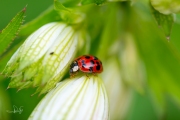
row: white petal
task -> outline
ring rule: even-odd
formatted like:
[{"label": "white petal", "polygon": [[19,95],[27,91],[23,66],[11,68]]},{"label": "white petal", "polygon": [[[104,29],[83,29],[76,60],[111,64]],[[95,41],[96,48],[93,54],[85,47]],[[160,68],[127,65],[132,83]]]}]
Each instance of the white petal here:
[{"label": "white petal", "polygon": [[17,61],[19,57],[19,55],[20,47],[13,55],[9,61],[8,60],[7,66],[9,66],[16,62],[17,62]]},{"label": "white petal", "polygon": [[66,25],[61,23],[54,23],[56,22],[47,24],[40,28],[36,31],[29,37],[27,39],[23,45],[22,46],[20,55],[22,56],[20,60],[21,63],[19,69],[20,70],[27,66],[28,65],[35,62],[41,58],[47,51],[54,42],[59,36],[59,35],[63,29],[64,29]]},{"label": "white petal", "polygon": [[[45,76],[43,76],[43,80],[44,82],[50,79],[48,78],[54,76],[55,76],[63,70],[66,66],[67,69],[67,66],[70,61],[73,57],[76,51],[77,42],[77,38],[74,34],[74,29],[73,31],[72,27],[66,27],[61,34],[59,34],[58,38],[50,48],[47,52],[47,53],[43,60],[43,68],[42,68],[44,72]],[[53,52],[52,56],[50,53],[52,53]],[[52,72],[49,72],[50,71]]]},{"label": "white petal", "polygon": [[39,119],[44,120],[48,119],[49,120],[106,120],[109,118],[108,109],[108,102],[106,92],[100,78],[96,76],[92,76],[88,77],[84,76],[83,77],[66,80],[62,82],[54,89],[46,95],[46,96],[39,104],[35,109],[29,118],[29,120],[35,120]]}]

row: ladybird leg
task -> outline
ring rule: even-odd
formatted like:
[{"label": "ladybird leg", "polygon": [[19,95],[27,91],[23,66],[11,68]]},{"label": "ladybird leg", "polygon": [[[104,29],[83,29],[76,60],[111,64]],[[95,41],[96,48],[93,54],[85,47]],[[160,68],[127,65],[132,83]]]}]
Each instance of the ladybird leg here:
[{"label": "ladybird leg", "polygon": [[97,76],[97,73],[91,73],[95,76]]},{"label": "ladybird leg", "polygon": [[70,75],[70,78],[72,78],[78,74],[78,71],[73,73]]},{"label": "ladybird leg", "polygon": [[71,74],[70,73],[70,78],[73,78],[75,75],[75,73]]},{"label": "ladybird leg", "polygon": [[88,73],[87,75],[86,73],[86,77],[89,79]]},{"label": "ladybird leg", "polygon": [[70,78],[73,78],[75,76],[72,74],[71,73]]}]

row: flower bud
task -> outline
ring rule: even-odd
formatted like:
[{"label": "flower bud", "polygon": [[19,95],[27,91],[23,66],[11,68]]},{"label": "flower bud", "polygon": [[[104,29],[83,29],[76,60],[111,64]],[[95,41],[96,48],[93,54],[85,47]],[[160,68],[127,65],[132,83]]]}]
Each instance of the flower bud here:
[{"label": "flower bud", "polygon": [[167,14],[178,13],[180,12],[180,1],[178,0],[151,0],[151,3],[154,8],[158,11],[163,14]]},{"label": "flower bud", "polygon": [[103,120],[108,120],[109,118],[108,109],[108,101],[105,89],[101,79],[97,76],[84,76],[80,77],[77,77],[65,80],[61,82],[43,98],[33,111],[28,120],[38,120],[42,119],[53,120]]},{"label": "flower bud", "polygon": [[38,90],[39,91],[43,89],[43,93],[47,92],[50,89],[55,86],[55,85],[63,76],[68,67],[76,52],[77,47],[78,37],[74,29],[70,26],[64,23],[54,22],[52,23],[46,24],[30,35],[10,59],[3,73],[12,78],[11,82],[8,87],[16,87],[20,89],[31,87],[40,86]]}]

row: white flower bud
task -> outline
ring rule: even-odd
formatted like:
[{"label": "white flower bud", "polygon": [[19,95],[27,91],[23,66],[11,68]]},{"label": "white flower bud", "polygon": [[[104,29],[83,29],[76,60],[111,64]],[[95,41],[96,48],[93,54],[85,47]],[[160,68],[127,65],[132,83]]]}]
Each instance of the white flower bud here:
[{"label": "white flower bud", "polygon": [[[9,87],[17,87],[21,89],[33,86],[45,85],[40,89],[44,88],[43,94],[44,93],[46,92],[50,89],[62,78],[69,65],[75,54],[77,49],[78,35],[72,27],[64,23],[55,22],[47,24],[46,24],[30,35],[15,53],[9,61],[3,73],[11,77],[12,77],[11,83],[10,83]],[[18,79],[15,77],[18,77],[22,79]],[[51,84],[47,84],[50,82],[51,80]]]},{"label": "white flower bud", "polygon": [[70,79],[65,80],[61,82],[43,98],[33,111],[28,120],[44,120],[42,119],[51,120],[108,120],[109,118],[108,109],[108,100],[104,86],[101,79],[97,76],[81,76],[83,77],[78,77]]}]

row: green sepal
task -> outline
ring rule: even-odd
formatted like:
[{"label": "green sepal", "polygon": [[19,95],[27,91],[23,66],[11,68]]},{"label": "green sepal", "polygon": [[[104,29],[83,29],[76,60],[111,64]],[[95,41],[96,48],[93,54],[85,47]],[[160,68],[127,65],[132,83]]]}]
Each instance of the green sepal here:
[{"label": "green sepal", "polygon": [[76,11],[75,9],[70,9],[66,7],[61,3],[57,0],[54,0],[54,8],[59,14],[62,20],[67,23],[72,24],[81,23],[84,19],[84,14],[81,13]]},{"label": "green sepal", "polygon": [[0,46],[1,44],[0,51],[0,56],[5,52],[10,45],[17,35],[20,27],[21,27],[22,24],[24,19],[24,15],[26,10],[26,7],[18,13],[17,14],[6,27],[7,28],[4,28],[0,34]]},{"label": "green sepal", "polygon": [[[65,69],[62,71],[54,77],[48,81],[46,81],[48,82],[39,86],[38,87],[33,95],[39,93],[39,96],[46,93],[55,87],[58,81],[60,81],[64,75],[67,71],[67,69]],[[68,63],[68,65],[66,67],[70,65]]]},{"label": "green sepal", "polygon": [[156,10],[151,6],[153,15],[155,18],[159,27],[161,28],[166,36],[166,37],[169,41],[170,37],[170,36],[173,24],[175,20],[175,16],[172,14],[166,15],[161,13]]},{"label": "green sepal", "polygon": [[55,10],[60,12],[63,11],[71,12],[71,10],[67,8],[64,6],[63,7],[63,3],[62,5],[58,0],[54,0],[54,8]]}]

